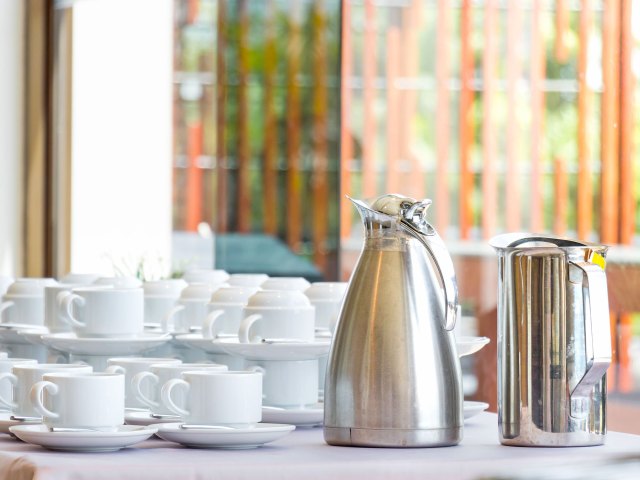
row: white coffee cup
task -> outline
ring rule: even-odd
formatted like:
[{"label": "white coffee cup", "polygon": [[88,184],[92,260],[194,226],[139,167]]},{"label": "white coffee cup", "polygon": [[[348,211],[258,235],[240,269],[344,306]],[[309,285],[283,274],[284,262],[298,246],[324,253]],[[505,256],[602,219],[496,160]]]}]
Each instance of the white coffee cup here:
[{"label": "white coffee cup", "polygon": [[203,322],[202,334],[204,338],[215,338],[226,335],[237,335],[238,330],[243,317],[243,310],[247,303],[249,298],[259,290],[254,287],[222,287],[213,293],[208,307],[210,311]]},{"label": "white coffee cup", "polygon": [[[150,367],[155,364],[165,364],[178,365],[182,363],[180,359],[168,358],[134,357],[115,357],[107,360],[108,367],[105,371],[109,373],[121,373],[125,375],[125,407],[131,409],[146,409],[148,406],[137,400],[132,384],[132,380],[138,373],[149,370]],[[153,389],[149,388],[151,386],[145,385],[142,389],[146,396],[153,398]]]},{"label": "white coffee cup", "polygon": [[167,280],[150,281],[143,283],[144,297],[144,324],[160,324],[164,318],[175,305],[180,296],[182,291],[188,284],[182,279],[165,279]]},{"label": "white coffee cup", "polygon": [[75,289],[68,295],[62,299],[60,306],[62,318],[72,325],[78,337],[103,337],[107,338],[120,337],[134,337],[140,335],[143,331],[143,314],[144,302],[142,288],[106,288],[84,287]]},{"label": "white coffee cup", "polygon": [[244,318],[241,323],[238,333],[240,343],[255,343],[265,339],[289,341],[291,340],[307,342],[313,342],[315,337],[314,325],[315,319],[315,310],[308,299],[301,291],[293,290],[288,291],[280,290],[266,290],[257,292],[249,298],[247,306],[243,310]]},{"label": "white coffee cup", "polygon": [[115,431],[120,426],[124,424],[124,378],[123,374],[103,373],[70,374],[66,373],[52,373],[43,375],[43,380],[34,384],[30,391],[30,400],[34,409],[43,417],[43,423],[51,429],[62,428],[96,429],[103,431]]},{"label": "white coffee cup", "polygon": [[[134,394],[139,402],[149,407],[152,413],[158,415],[174,415],[171,411],[163,405],[160,399],[160,391],[162,386],[168,381],[174,378],[180,378],[181,374],[186,371],[213,371],[224,372],[228,370],[226,365],[210,363],[184,363],[179,365],[163,364],[156,364],[151,366],[148,371],[144,371],[137,374],[132,378],[131,384]],[[184,398],[177,398],[183,391],[176,391],[173,398],[178,405],[185,406]],[[146,394],[151,391],[152,395]]]},{"label": "white coffee cup", "polygon": [[65,275],[59,279],[59,282],[63,284],[84,285],[84,286],[94,284],[100,277],[100,275],[95,273],[86,273],[70,272]]},{"label": "white coffee cup", "polygon": [[258,369],[263,375],[263,405],[268,406],[283,408],[303,408],[317,404],[319,399],[318,378],[318,359],[313,360],[291,361],[247,361],[247,369]]},{"label": "white coffee cup", "polygon": [[192,269],[184,273],[183,278],[188,284],[199,283],[204,283],[216,288],[223,286],[229,278],[229,274],[225,270],[205,269]]},{"label": "white coffee cup", "polygon": [[[186,424],[207,425],[220,425],[234,427],[250,427],[261,421],[262,415],[262,375],[257,372],[232,371],[228,372],[194,371],[188,371],[181,374],[182,378],[169,380],[161,389],[162,402],[168,410],[180,416]],[[173,401],[172,392],[177,386],[186,390],[186,408],[182,408]]]},{"label": "white coffee cup", "polygon": [[59,373],[63,372],[77,374],[91,373],[93,368],[87,365],[75,364],[20,364],[12,367],[12,373],[0,373],[0,386],[4,381],[12,384],[13,400],[0,395],[0,403],[6,407],[10,408],[14,416],[19,417],[40,417],[40,415],[33,407],[30,401],[29,394],[31,388],[34,384],[42,379],[43,375],[50,373]]},{"label": "white coffee cup", "polygon": [[304,291],[309,288],[310,284],[307,280],[302,277],[270,277],[263,282],[260,286],[262,289],[269,290],[286,290]]},{"label": "white coffee cup", "polygon": [[304,293],[309,299],[311,303],[316,309],[315,325],[317,329],[325,329],[331,331],[335,330],[335,324],[348,286],[348,282],[314,282]]},{"label": "white coffee cup", "polygon": [[248,273],[246,274],[231,274],[227,282],[230,286],[249,287],[260,287],[270,277],[266,274],[258,273]]},{"label": "white coffee cup", "polygon": [[[17,365],[34,365],[38,363],[37,360],[28,358],[9,358],[5,355],[0,360],[0,374],[6,373],[10,373],[13,367]],[[8,382],[0,382],[0,398],[10,399],[12,394],[12,385]],[[10,409],[7,405],[0,405],[0,411],[6,411]]]},{"label": "white coffee cup", "polygon": [[0,322],[4,323],[34,325],[42,326],[44,323],[44,290],[46,286],[57,285],[57,282],[51,278],[21,278],[12,283],[8,288],[6,293],[2,297],[2,303],[0,303]]},{"label": "white coffee cup", "polygon": [[208,284],[202,283],[194,283],[183,289],[179,298],[176,304],[165,316],[162,320],[162,329],[166,332],[171,331],[177,333],[188,333],[192,327],[200,328],[204,319],[209,312],[209,308],[208,304],[216,288]]},{"label": "white coffee cup", "polygon": [[112,277],[100,277],[95,280],[91,285],[104,286],[110,286],[116,288],[138,288],[142,287],[142,281],[135,277],[131,276],[116,276]]}]

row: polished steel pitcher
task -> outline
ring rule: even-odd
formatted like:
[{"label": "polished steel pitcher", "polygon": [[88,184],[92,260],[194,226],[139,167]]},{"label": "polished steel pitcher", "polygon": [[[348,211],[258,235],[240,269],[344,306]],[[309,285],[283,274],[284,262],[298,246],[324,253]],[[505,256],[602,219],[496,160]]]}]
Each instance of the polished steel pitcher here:
[{"label": "polished steel pitcher", "polygon": [[452,261],[444,244],[425,216],[431,200],[418,201],[397,195],[384,195],[370,204],[352,199],[364,222],[366,235],[363,249],[350,281],[339,317],[328,361],[324,401],[324,436],[327,443],[334,445],[393,447],[419,447],[455,445],[461,440],[463,426],[461,373],[453,333],[458,302],[456,281]]},{"label": "polished steel pitcher", "polygon": [[497,236],[490,241],[499,258],[498,309],[498,406],[500,441],[506,445],[537,446],[582,446],[603,444],[606,432],[606,371],[611,361],[611,340],[606,277],[604,269],[607,247],[544,235],[516,233]]}]

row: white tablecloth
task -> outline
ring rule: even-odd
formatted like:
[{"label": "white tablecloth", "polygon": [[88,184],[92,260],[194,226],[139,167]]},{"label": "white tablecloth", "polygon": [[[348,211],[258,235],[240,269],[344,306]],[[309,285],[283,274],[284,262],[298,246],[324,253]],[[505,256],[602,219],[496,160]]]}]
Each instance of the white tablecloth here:
[{"label": "white tablecloth", "polygon": [[525,448],[500,446],[497,435],[497,418],[495,414],[484,413],[466,423],[464,440],[456,447],[429,449],[385,449],[334,447],[326,445],[322,438],[322,428],[299,429],[283,439],[258,449],[237,451],[191,449],[160,440],[149,440],[134,447],[112,453],[90,454],[54,452],[16,441],[6,436],[0,439],[0,479],[22,480],[141,479],[262,479],[386,479],[390,478],[465,479],[494,477],[507,478],[554,478],[563,479],[640,478],[640,436],[610,432],[605,446],[597,447],[569,448]]}]

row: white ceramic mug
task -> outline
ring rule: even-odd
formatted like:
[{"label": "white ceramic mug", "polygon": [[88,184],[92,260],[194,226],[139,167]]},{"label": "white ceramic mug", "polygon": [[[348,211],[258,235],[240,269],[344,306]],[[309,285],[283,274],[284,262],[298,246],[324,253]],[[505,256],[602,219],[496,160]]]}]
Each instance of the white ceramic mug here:
[{"label": "white ceramic mug", "polygon": [[46,286],[58,285],[53,278],[21,278],[12,283],[8,288],[6,293],[2,297],[2,301],[0,304],[0,322],[4,323],[34,325],[40,326],[44,325],[44,290]]},{"label": "white ceramic mug", "polygon": [[[166,358],[134,357],[115,357],[107,360],[108,367],[105,371],[109,373],[121,373],[125,375],[125,407],[129,409],[147,409],[148,406],[137,400],[132,384],[132,380],[138,373],[149,370],[150,367],[155,364],[165,364],[178,365],[182,363],[180,359]],[[153,397],[153,390],[146,384],[143,388],[144,393],[149,397]]]},{"label": "white ceramic mug", "polygon": [[93,368],[87,365],[73,364],[21,364],[13,366],[11,373],[4,373],[0,374],[0,385],[4,382],[11,383],[13,394],[12,396],[13,400],[0,396],[0,403],[6,407],[10,408],[14,416],[19,417],[40,417],[39,413],[34,409],[30,401],[29,394],[32,386],[37,382],[42,380],[43,375],[50,373],[58,373],[63,372],[77,374],[91,373]]},{"label": "white ceramic mug", "polygon": [[[10,373],[13,367],[17,365],[34,365],[38,363],[37,360],[29,358],[8,358],[5,352],[4,356],[0,360],[0,374]],[[12,385],[8,382],[0,382],[0,398],[10,399],[12,394]],[[6,411],[10,410],[9,405],[0,405],[0,411]]]},{"label": "white ceramic mug", "polygon": [[225,270],[205,269],[193,269],[185,272],[183,278],[188,284],[199,283],[204,283],[216,288],[223,286],[229,278],[229,274]]},{"label": "white ceramic mug", "polygon": [[[234,427],[250,427],[261,421],[262,415],[262,375],[257,372],[242,372],[238,371],[222,372],[198,371],[188,371],[182,373],[182,378],[169,380],[161,389],[162,402],[168,410],[180,416],[186,424],[209,425],[220,425]],[[179,407],[172,399],[172,391],[177,387],[186,389],[186,408]]]},{"label": "white ceramic mug", "polygon": [[175,305],[165,316],[162,320],[162,328],[164,332],[187,333],[193,328],[200,328],[204,319],[209,311],[208,303],[216,289],[209,284],[201,283],[194,283],[182,290],[180,297]]},{"label": "white ceramic mug", "polygon": [[315,310],[306,296],[301,291],[266,290],[257,292],[249,298],[247,306],[243,309],[243,318],[238,333],[239,341],[243,343],[255,343],[265,339],[288,341],[290,340],[308,342],[313,342],[315,337],[314,325],[315,319]]},{"label": "white ceramic mug", "polygon": [[346,291],[348,286],[348,282],[314,282],[304,293],[309,299],[311,303],[316,309],[315,325],[316,329],[324,329],[333,332]]},{"label": "white ceramic mug", "polygon": [[208,307],[210,311],[206,317],[202,329],[202,334],[204,338],[216,338],[222,336],[237,335],[238,330],[243,317],[243,310],[247,303],[249,298],[258,291],[256,287],[222,287],[213,293]]},{"label": "white ceramic mug", "polygon": [[286,290],[288,291],[293,290],[302,292],[306,290],[310,287],[310,283],[302,277],[270,277],[263,282],[260,286],[262,289],[269,290]]},{"label": "white ceramic mug", "polygon": [[161,324],[164,318],[175,305],[180,296],[182,291],[188,284],[182,279],[168,279],[164,280],[152,281],[145,282],[143,286],[144,294],[144,324]]},{"label": "white ceramic mug", "polygon": [[[131,386],[137,401],[149,407],[152,413],[156,415],[174,415],[168,408],[164,406],[160,400],[160,391],[162,386],[168,381],[174,378],[180,378],[181,374],[186,371],[213,371],[224,372],[228,370],[226,365],[210,363],[184,363],[179,365],[163,364],[156,364],[151,366],[148,371],[144,371],[137,374],[132,378]],[[184,407],[185,403],[183,394],[181,399],[177,397],[183,391],[177,391],[174,395],[173,399],[179,405]],[[151,391],[151,396],[147,393]]]},{"label": "white ceramic mug", "polygon": [[86,273],[70,272],[65,275],[59,279],[59,282],[63,284],[82,285],[90,285],[95,283],[100,277],[100,275],[95,273]]},{"label": "white ceramic mug", "polygon": [[138,288],[142,287],[142,281],[135,277],[131,276],[116,276],[112,277],[100,277],[93,282],[92,285],[103,286],[110,286],[116,288]]},{"label": "white ceramic mug", "polygon": [[318,378],[318,359],[298,361],[247,361],[247,369],[256,369],[263,374],[263,405],[268,406],[283,408],[303,408],[317,404],[319,399]]},{"label": "white ceramic mug", "polygon": [[75,289],[68,295],[63,298],[60,304],[61,318],[71,324],[78,337],[103,337],[107,338],[120,337],[134,337],[143,333],[143,312],[144,304],[142,288],[104,288],[84,287]]},{"label": "white ceramic mug", "polygon": [[260,287],[270,277],[266,274],[258,273],[248,273],[246,274],[231,274],[227,282],[230,286],[249,287]]},{"label": "white ceramic mug", "polygon": [[51,429],[60,428],[79,428],[94,429],[104,431],[116,431],[118,427],[124,424],[124,378],[123,374],[103,373],[70,374],[66,373],[51,373],[43,375],[43,380],[34,384],[30,391],[30,400],[33,407],[43,418],[43,423]]}]

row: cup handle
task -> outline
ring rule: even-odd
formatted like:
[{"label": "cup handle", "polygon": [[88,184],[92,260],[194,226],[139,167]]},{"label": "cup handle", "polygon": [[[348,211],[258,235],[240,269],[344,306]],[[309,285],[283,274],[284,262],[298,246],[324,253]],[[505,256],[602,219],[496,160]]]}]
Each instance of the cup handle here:
[{"label": "cup handle", "polygon": [[[161,323],[161,327],[163,332],[168,333],[169,331],[169,326],[173,318],[180,312],[185,309],[184,305],[176,305],[164,316]],[[175,329],[175,322],[174,327]]]},{"label": "cup handle", "polygon": [[76,327],[82,328],[86,327],[86,324],[76,319],[73,314],[73,303],[77,302],[78,305],[83,306],[85,305],[85,301],[83,297],[73,293],[69,293],[69,294],[59,299],[60,317],[62,320]]},{"label": "cup handle", "polygon": [[239,343],[258,343],[262,340],[258,337],[250,338],[249,334],[251,327],[255,322],[262,318],[262,314],[252,314],[242,320],[238,333]]},{"label": "cup handle", "polygon": [[184,380],[180,379],[171,379],[162,386],[161,393],[161,399],[164,406],[174,413],[183,417],[189,416],[189,411],[177,406],[173,401],[171,397],[171,393],[174,388],[178,385],[182,385],[188,391],[190,387],[189,383]]},{"label": "cup handle", "polygon": [[152,400],[143,394],[142,389],[141,390],[142,382],[147,378],[152,379],[155,386],[160,382],[158,376],[148,371],[144,371],[135,375],[131,380],[131,384],[135,398],[143,404],[153,408],[157,408],[161,403]]},{"label": "cup handle", "polygon": [[[0,376],[0,382],[6,379],[10,382],[13,387],[17,386],[18,381],[17,377],[11,373],[2,373]],[[0,395],[0,404],[12,410],[17,409],[18,407],[17,403],[11,401],[6,399]]]},{"label": "cup handle", "polygon": [[219,332],[214,332],[214,327],[216,320],[220,317],[224,315],[224,310],[215,310],[210,312],[205,319],[203,326],[202,332],[203,338],[216,338]]},{"label": "cup handle", "polygon": [[105,373],[118,374],[126,374],[126,370],[121,366],[117,365],[111,365],[104,370]]},{"label": "cup handle", "polygon": [[12,301],[7,301],[0,303],[0,322],[3,322],[2,317],[4,313],[4,311],[14,306],[14,302]]},{"label": "cup handle", "polygon": [[55,395],[58,393],[59,389],[57,385],[49,381],[38,381],[31,389],[29,395],[30,400],[32,405],[37,412],[44,417],[55,418],[59,418],[59,414],[51,411],[46,408],[43,403],[43,395],[44,390],[48,390],[50,394]]}]

